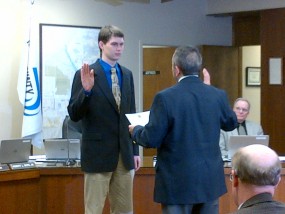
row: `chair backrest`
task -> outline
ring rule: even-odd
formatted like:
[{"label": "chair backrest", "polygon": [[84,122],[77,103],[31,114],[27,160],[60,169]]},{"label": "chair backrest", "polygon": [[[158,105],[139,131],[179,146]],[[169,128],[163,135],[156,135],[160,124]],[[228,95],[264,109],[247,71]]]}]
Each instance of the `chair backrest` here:
[{"label": "chair backrest", "polygon": [[76,122],[72,121],[68,115],[67,115],[64,120],[63,122],[62,131],[62,138],[67,139],[81,139],[82,135],[81,121]]}]

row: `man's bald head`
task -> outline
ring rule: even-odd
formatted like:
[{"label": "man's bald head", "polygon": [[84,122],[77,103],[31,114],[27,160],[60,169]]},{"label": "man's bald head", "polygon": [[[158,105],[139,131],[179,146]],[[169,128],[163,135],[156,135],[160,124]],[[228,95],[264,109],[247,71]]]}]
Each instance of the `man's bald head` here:
[{"label": "man's bald head", "polygon": [[236,152],[232,159],[232,168],[236,173],[241,182],[255,185],[259,186],[270,185],[274,186],[277,185],[280,179],[281,165],[279,158],[275,151],[264,145],[254,144],[240,149]]}]

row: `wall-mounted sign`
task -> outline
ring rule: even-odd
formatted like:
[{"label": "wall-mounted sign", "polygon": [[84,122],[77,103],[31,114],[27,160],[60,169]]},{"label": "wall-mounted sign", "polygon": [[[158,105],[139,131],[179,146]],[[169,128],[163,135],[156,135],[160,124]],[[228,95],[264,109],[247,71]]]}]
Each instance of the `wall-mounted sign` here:
[{"label": "wall-mounted sign", "polygon": [[143,75],[159,75],[160,73],[160,71],[148,70],[150,71],[143,71]]},{"label": "wall-mounted sign", "polygon": [[269,61],[269,84],[272,85],[282,85],[282,58],[270,58]]}]

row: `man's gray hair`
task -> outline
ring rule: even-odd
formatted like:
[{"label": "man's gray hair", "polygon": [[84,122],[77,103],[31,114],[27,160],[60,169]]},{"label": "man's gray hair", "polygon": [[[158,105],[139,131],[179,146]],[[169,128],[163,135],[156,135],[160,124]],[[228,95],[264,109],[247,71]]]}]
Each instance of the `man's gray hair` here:
[{"label": "man's gray hair", "polygon": [[194,47],[188,46],[180,46],[182,47],[178,47],[175,51],[172,58],[172,62],[173,66],[178,66],[184,76],[189,75],[199,75],[201,69],[202,63],[202,57],[198,49]]}]

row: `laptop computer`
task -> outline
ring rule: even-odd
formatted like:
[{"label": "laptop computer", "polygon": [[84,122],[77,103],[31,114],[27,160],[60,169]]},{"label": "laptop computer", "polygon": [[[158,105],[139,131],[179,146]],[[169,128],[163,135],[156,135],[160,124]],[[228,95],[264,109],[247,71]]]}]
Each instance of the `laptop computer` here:
[{"label": "laptop computer", "polygon": [[70,159],[80,160],[81,156],[80,149],[81,144],[80,146],[80,139],[68,139],[69,141],[69,159]]},{"label": "laptop computer", "polygon": [[254,144],[261,144],[267,146],[269,145],[269,135],[258,135],[254,136],[244,135],[240,135],[236,136],[230,136],[228,147],[228,159],[231,160],[231,159],[235,153],[239,148]]},{"label": "laptop computer", "polygon": [[27,162],[29,161],[29,157],[31,154],[31,144],[32,140],[30,139],[10,139],[6,140],[2,140],[1,142],[0,149],[0,162],[1,164],[20,163]]},{"label": "laptop computer", "polygon": [[44,142],[46,156],[46,160],[61,160],[76,159],[80,159],[80,140],[78,139],[45,139]]}]

